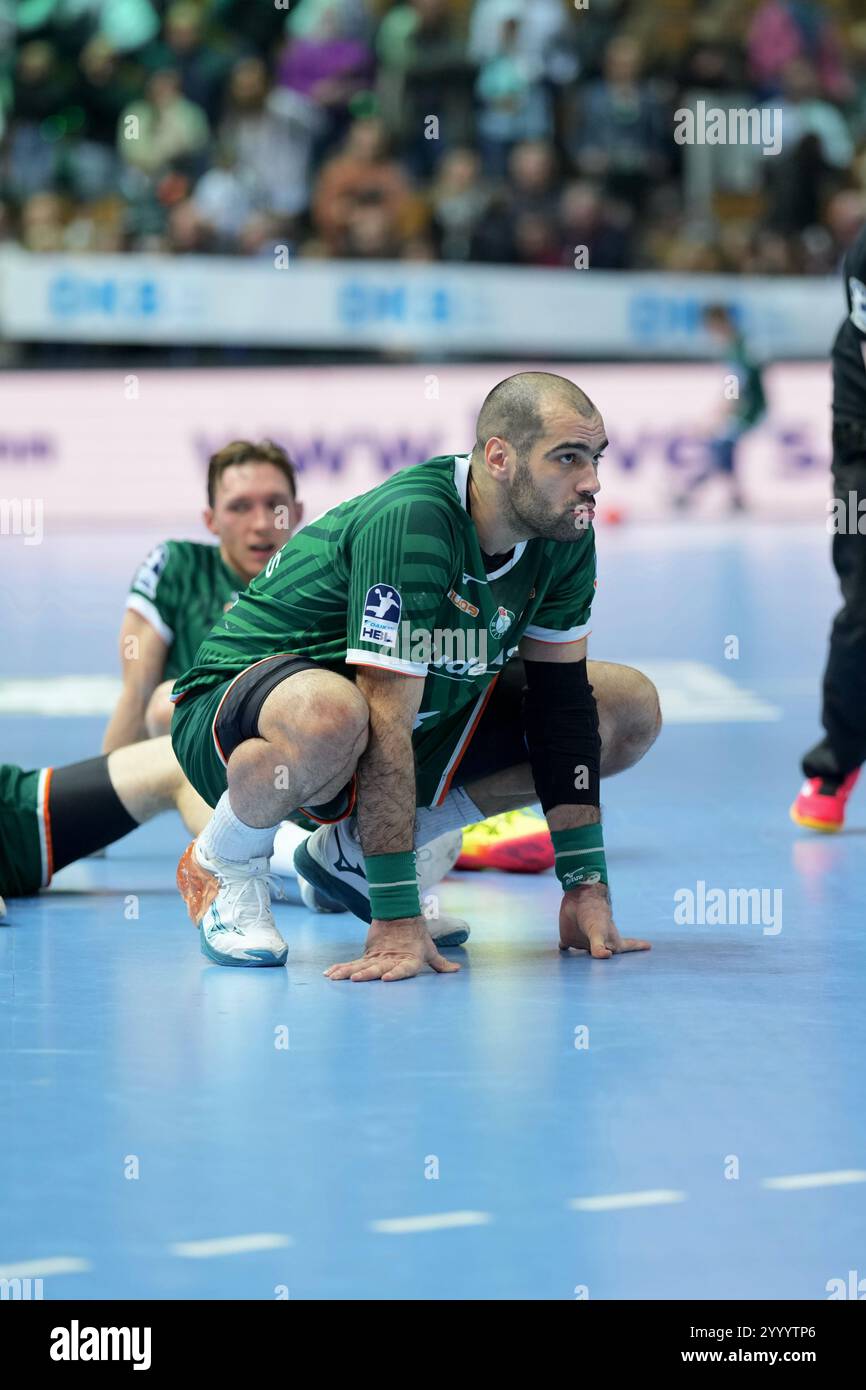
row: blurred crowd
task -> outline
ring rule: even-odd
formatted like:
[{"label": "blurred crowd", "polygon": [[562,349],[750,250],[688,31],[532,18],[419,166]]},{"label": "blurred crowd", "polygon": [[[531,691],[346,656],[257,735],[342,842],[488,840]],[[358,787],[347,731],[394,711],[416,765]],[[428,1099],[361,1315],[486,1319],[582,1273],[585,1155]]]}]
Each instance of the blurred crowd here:
[{"label": "blurred crowd", "polygon": [[[272,256],[280,245],[305,258],[390,258],[572,267],[578,247],[591,267],[782,274],[831,272],[866,215],[866,0],[290,0],[0,0],[0,239],[36,251],[203,253]],[[675,111],[707,107],[782,109],[783,149],[770,158],[756,145],[676,144]]]}]

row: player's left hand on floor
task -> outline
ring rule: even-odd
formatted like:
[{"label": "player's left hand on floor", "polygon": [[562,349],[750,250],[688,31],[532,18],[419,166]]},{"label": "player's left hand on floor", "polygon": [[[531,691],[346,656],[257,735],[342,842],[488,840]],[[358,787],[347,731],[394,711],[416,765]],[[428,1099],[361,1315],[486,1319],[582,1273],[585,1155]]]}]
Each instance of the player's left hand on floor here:
[{"label": "player's left hand on floor", "polygon": [[362,982],[380,979],[387,982],[415,977],[428,966],[437,973],[452,973],[460,969],[459,965],[449,961],[439,953],[430,935],[424,917],[416,917],[391,921],[373,920],[369,930],[364,955],[354,961],[334,964],[324,974],[332,980],[350,980]]},{"label": "player's left hand on floor", "polygon": [[652,949],[649,942],[635,938],[622,938],[613,922],[608,891],[604,884],[592,884],[569,890],[563,897],[559,916],[560,950],[565,951],[571,949],[587,951],[593,958],[606,959],[615,954]]}]

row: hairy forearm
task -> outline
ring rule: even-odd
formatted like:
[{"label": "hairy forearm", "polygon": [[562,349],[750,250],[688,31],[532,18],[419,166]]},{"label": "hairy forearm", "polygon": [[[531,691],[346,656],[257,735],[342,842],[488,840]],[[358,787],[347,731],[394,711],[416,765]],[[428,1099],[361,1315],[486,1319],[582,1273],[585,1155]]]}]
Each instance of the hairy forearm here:
[{"label": "hairy forearm", "polygon": [[575,804],[551,807],[546,816],[550,831],[571,829],[599,823],[601,818],[599,806]]},{"label": "hairy forearm", "polygon": [[371,709],[369,742],[357,766],[358,798],[358,826],[362,848],[367,855],[407,852],[414,848],[414,824],[416,805],[415,767],[411,731],[404,722]]}]

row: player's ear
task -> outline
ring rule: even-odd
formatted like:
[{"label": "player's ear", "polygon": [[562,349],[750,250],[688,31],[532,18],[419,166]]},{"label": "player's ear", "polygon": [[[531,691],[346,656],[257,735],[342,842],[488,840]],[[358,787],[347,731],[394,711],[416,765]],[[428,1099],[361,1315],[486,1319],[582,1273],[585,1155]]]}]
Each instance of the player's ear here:
[{"label": "player's ear", "polygon": [[202,513],[204,523],[208,531],[214,534],[218,534],[215,522],[215,516],[213,508],[207,506]]}]

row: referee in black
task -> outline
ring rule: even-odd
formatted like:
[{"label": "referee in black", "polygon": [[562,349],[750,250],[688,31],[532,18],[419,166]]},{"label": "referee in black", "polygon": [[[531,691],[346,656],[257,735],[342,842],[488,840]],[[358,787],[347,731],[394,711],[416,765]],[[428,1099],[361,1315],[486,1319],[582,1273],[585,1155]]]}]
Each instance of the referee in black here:
[{"label": "referee in black", "polygon": [[795,823],[824,831],[839,831],[843,826],[847,801],[866,758],[866,535],[858,532],[859,504],[863,500],[866,513],[866,225],[844,257],[843,268],[848,313],[837,334],[832,352],[833,374],[833,473],[835,499],[840,503],[831,547],[844,601],[832,625],[829,654],[824,674],[822,719],[825,737],[804,755],[802,766],[806,780],[790,811]]}]

